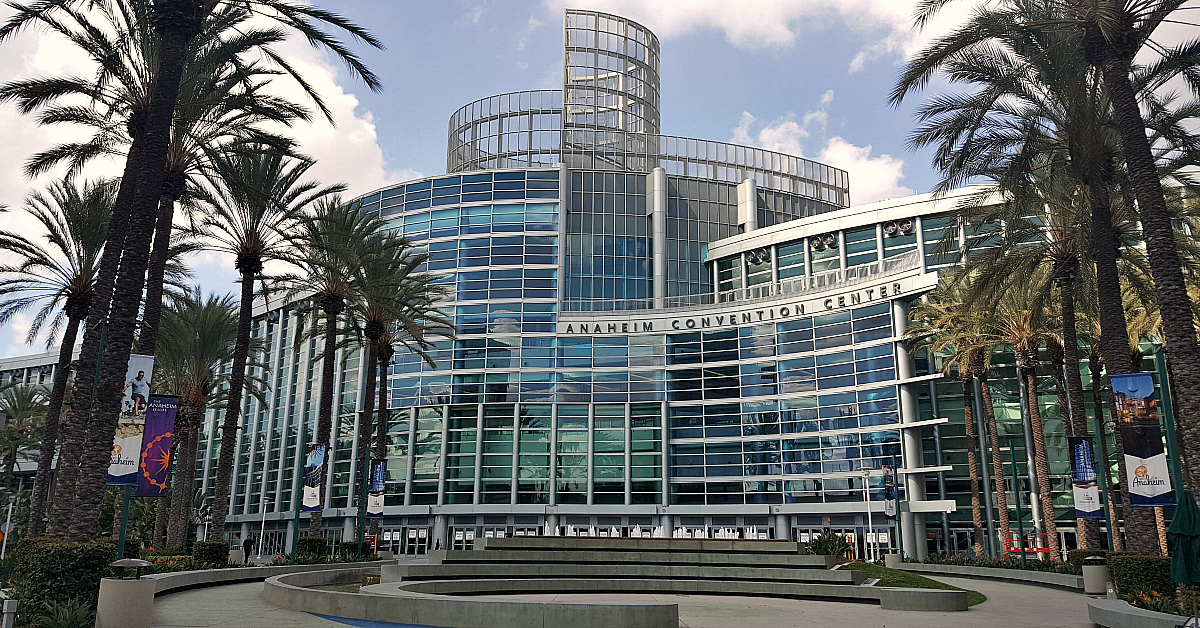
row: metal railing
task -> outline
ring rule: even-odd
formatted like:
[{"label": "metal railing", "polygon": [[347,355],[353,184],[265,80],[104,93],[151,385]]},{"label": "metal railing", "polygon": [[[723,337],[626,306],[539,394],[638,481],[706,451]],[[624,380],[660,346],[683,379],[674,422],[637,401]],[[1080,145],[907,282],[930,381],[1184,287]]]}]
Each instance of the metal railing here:
[{"label": "metal railing", "polygon": [[745,303],[790,296],[798,296],[823,291],[834,287],[843,288],[866,282],[882,276],[913,269],[920,266],[920,250],[913,250],[897,256],[866,264],[829,271],[773,284],[764,284],[728,291],[691,295],[665,297],[658,306],[653,298],[633,299],[566,300],[560,306],[560,312],[592,312],[658,310],[664,311],[734,302]]}]

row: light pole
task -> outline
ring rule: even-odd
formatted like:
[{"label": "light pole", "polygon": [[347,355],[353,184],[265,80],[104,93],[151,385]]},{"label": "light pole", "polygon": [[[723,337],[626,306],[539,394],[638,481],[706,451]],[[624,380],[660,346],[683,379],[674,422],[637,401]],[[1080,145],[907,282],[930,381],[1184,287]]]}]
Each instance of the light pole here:
[{"label": "light pole", "polygon": [[274,497],[264,492],[260,507],[262,514],[262,520],[260,529],[260,533],[257,544],[258,548],[258,558],[261,562],[263,549],[263,542],[265,534],[265,523],[267,508],[267,502]]},{"label": "light pole", "polygon": [[870,479],[870,470],[864,468],[862,472],[864,487],[864,500],[866,508],[867,520],[867,531],[864,537],[864,543],[871,560],[877,560],[878,556],[874,550],[877,550],[877,544],[873,547],[870,537],[873,531],[873,524],[870,503],[869,485]]}]

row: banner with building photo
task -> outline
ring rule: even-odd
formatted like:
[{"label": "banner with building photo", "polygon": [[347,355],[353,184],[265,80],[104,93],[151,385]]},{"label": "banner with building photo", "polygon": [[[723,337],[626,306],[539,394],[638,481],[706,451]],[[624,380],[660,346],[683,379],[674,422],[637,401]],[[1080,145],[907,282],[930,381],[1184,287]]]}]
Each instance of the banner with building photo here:
[{"label": "banner with building photo", "polygon": [[327,447],[325,444],[309,444],[307,453],[303,492],[302,507],[302,512],[317,512],[321,510],[320,480]]},{"label": "banner with building photo", "polygon": [[150,395],[145,420],[145,429],[142,443],[135,495],[141,497],[166,497],[169,474],[171,450],[179,397],[174,395]]},{"label": "banner with building photo", "polygon": [[374,459],[371,463],[370,485],[367,498],[366,515],[367,518],[382,518],[384,511],[384,497],[386,477],[386,460]]},{"label": "banner with building photo", "polygon": [[1069,450],[1071,457],[1073,493],[1077,518],[1103,518],[1093,452],[1093,441],[1086,437],[1068,437]]},{"label": "banner with building photo", "polygon": [[1154,381],[1151,373],[1110,374],[1118,422],[1122,424],[1148,424],[1159,425],[1159,420]]},{"label": "banner with building photo", "polygon": [[154,356],[132,354],[129,360],[122,390],[123,396],[107,479],[107,485],[126,486],[136,486],[145,425],[146,413],[148,406],[150,382],[154,363]]},{"label": "banner with building photo", "polygon": [[1174,500],[1166,456],[1163,446],[1161,430],[1158,425],[1121,425],[1120,429],[1124,447],[1124,459],[1129,485],[1130,504],[1134,507],[1153,507],[1174,505]]}]

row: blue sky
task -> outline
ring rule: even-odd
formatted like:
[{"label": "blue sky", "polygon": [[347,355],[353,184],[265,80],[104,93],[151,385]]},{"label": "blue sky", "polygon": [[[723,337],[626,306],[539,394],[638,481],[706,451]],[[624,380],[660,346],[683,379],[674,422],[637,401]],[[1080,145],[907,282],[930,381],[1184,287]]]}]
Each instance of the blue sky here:
[{"label": "blue sky", "polygon": [[[354,195],[414,177],[445,172],[446,125],[450,113],[473,99],[508,91],[561,87],[562,8],[569,6],[607,11],[633,18],[658,33],[661,44],[663,133],[749,144],[815,159],[849,170],[854,204],[929,190],[937,181],[926,154],[908,152],[905,144],[917,99],[893,109],[885,99],[907,55],[960,20],[973,2],[954,3],[925,32],[914,32],[909,25],[914,0],[452,0],[442,1],[324,0],[319,3],[370,29],[387,44],[384,51],[355,47],[384,82],[383,93],[373,93],[347,74],[329,55],[295,39],[284,44],[281,50],[325,97],[336,119],[336,127],[320,119],[291,129],[303,150],[318,160],[311,173],[322,182],[346,182]],[[8,150],[0,152],[0,203],[10,206],[5,226],[21,230],[32,226],[19,208],[29,191],[45,185],[53,176],[31,181],[22,176],[21,165],[32,154],[55,143],[84,137],[79,129],[41,127],[7,103],[0,106],[0,128],[6,129]],[[90,61],[62,39],[33,29],[2,45],[0,80],[91,72]],[[190,259],[196,280],[206,291],[225,292],[235,290],[231,259],[208,250]],[[31,347],[22,342],[32,316],[17,316],[0,330],[0,357],[40,351],[44,339]],[[87,176],[115,176],[122,165],[115,160],[92,167]],[[279,94],[302,100],[297,86],[279,80]],[[12,10],[0,6],[0,19],[7,19]]]}]

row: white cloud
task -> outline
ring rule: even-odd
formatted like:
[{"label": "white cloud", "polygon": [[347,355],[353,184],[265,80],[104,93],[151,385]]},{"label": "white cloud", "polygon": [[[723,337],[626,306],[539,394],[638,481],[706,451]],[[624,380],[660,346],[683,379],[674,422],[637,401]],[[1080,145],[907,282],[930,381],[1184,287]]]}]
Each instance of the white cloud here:
[{"label": "white cloud", "polygon": [[885,154],[872,157],[872,146],[856,146],[836,136],[830,139],[817,158],[821,162],[845,170],[849,173],[852,201],[855,206],[889,198],[912,195],[915,191],[902,185],[904,161]]},{"label": "white cloud", "polygon": [[[421,176],[420,172],[387,164],[380,148],[373,113],[362,108],[357,97],[347,87],[360,88],[360,84],[340,70],[327,52],[314,49],[301,39],[293,38],[277,48],[323,97],[336,122],[336,127],[318,115],[312,121],[297,124],[287,133],[299,143],[300,150],[318,160],[308,175],[326,184],[345,182],[351,196],[392,183]],[[0,204],[11,208],[4,217],[5,227],[29,233],[42,233],[20,208],[29,191],[40,188],[60,174],[55,172],[30,182],[21,170],[28,157],[59,142],[86,140],[89,131],[76,127],[38,127],[33,116],[20,114],[11,103],[0,104],[0,124],[8,150],[0,151]],[[68,75],[89,76],[95,67],[84,54],[61,38],[36,27],[0,44],[0,82],[29,77]],[[195,277],[208,290],[223,292],[232,289],[232,262],[214,254],[192,259]],[[0,350],[5,355],[28,353],[31,349],[22,344],[25,332],[10,324],[0,328]],[[271,86],[277,94],[287,96],[296,102],[312,106],[299,87],[283,76]],[[84,172],[87,177],[119,175],[124,161],[110,159]],[[10,7],[0,7],[0,20],[7,20],[14,13]]]},{"label": "white cloud", "polygon": [[880,58],[889,52],[908,56],[932,37],[948,31],[962,20],[978,2],[964,1],[949,4],[922,32],[912,29],[912,16],[920,0],[741,0],[734,2],[722,0],[543,0],[548,9],[557,13],[568,7],[592,9],[626,16],[648,27],[663,39],[674,38],[697,30],[712,29],[722,31],[727,41],[741,49],[785,49],[794,47],[805,29],[822,28],[835,21],[852,30],[878,39],[855,56],[851,71],[860,69],[866,61]]},{"label": "white cloud", "polygon": [[740,117],[738,126],[734,129],[731,142],[755,146],[782,153],[803,157],[803,141],[815,131],[823,133],[828,121],[828,106],[832,102],[834,93],[831,89],[821,95],[819,108],[809,111],[798,117],[795,113],[790,112],[768,123],[763,124],[749,112],[743,111]]}]

